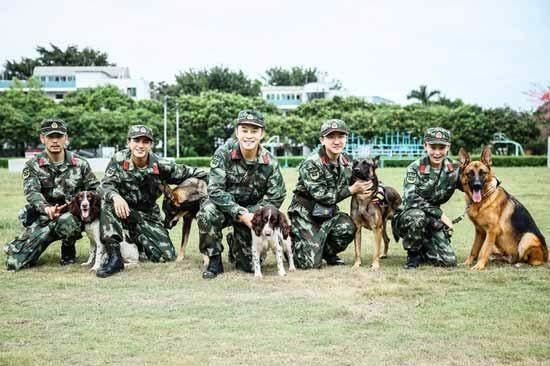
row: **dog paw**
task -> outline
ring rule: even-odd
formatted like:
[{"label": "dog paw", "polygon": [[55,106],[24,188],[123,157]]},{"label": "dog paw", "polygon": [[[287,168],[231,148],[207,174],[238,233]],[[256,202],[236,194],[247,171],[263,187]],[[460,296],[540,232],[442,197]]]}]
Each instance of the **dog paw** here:
[{"label": "dog paw", "polygon": [[288,271],[291,272],[297,271],[295,270],[297,269],[293,266],[289,267]]},{"label": "dog paw", "polygon": [[373,263],[371,266],[371,270],[374,271],[378,271],[380,269],[380,265],[377,263]]},{"label": "dog paw", "polygon": [[388,256],[386,254],[382,254],[382,256],[381,254],[379,258],[382,259],[386,259]]},{"label": "dog paw", "polygon": [[283,271],[279,272],[278,271],[278,275],[282,277],[286,276],[286,272],[281,272]]},{"label": "dog paw", "polygon": [[176,258],[176,262],[182,262],[184,260],[184,256],[179,256]]},{"label": "dog paw", "polygon": [[469,266],[473,263],[474,259],[473,257],[470,257],[466,259],[463,263],[463,265],[468,266]]},{"label": "dog paw", "polygon": [[361,262],[355,262],[352,267],[352,269],[359,269],[361,265]]},{"label": "dog paw", "polygon": [[485,268],[485,264],[478,262],[476,265],[471,268],[471,270],[475,270],[480,271],[484,269]]},{"label": "dog paw", "polygon": [[254,278],[257,279],[261,279],[263,277],[262,274],[254,274]]}]

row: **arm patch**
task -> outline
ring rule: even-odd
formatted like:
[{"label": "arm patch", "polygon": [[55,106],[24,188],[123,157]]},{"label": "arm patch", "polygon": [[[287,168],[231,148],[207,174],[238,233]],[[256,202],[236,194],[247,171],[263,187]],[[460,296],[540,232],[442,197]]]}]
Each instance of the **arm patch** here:
[{"label": "arm patch", "polygon": [[407,172],[406,178],[406,182],[410,184],[416,183],[417,176],[415,172]]}]

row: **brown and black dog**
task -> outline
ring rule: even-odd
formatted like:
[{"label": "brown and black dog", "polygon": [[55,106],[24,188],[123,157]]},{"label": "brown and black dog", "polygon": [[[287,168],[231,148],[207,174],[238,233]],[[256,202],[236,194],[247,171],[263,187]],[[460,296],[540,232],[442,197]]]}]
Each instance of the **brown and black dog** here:
[{"label": "brown and black dog", "polygon": [[[373,193],[369,195],[361,194],[354,194],[351,200],[351,217],[357,228],[355,239],[355,259],[353,267],[356,268],[361,265],[361,231],[363,227],[373,231],[375,238],[375,247],[372,266],[375,270],[379,268],[379,259],[387,257],[389,238],[386,231],[387,221],[392,218],[395,211],[400,205],[402,200],[399,194],[394,188],[387,186],[384,187],[383,197],[379,197],[379,184],[376,172],[380,156],[377,156],[372,159],[363,159],[354,161],[352,170],[351,185],[359,180],[368,181],[373,181]],[[384,242],[384,250],[382,255],[381,249],[382,239]]]},{"label": "brown and black dog", "polygon": [[482,270],[486,266],[490,255],[497,254],[503,257],[510,263],[524,262],[533,265],[542,265],[548,260],[548,251],[544,237],[526,208],[514,197],[493,182],[495,178],[491,169],[492,161],[490,148],[486,147],[482,152],[480,161],[471,161],[468,153],[461,148],[459,154],[461,165],[461,181],[467,205],[467,213],[475,227],[475,236],[470,255],[463,264],[470,265],[477,259],[477,263],[471,269]]},{"label": "brown and black dog", "polygon": [[201,201],[207,197],[207,183],[197,178],[189,178],[173,189],[166,185],[161,185],[161,189],[164,194],[164,198],[162,207],[165,216],[164,227],[170,229],[176,225],[180,218],[183,218],[181,247],[176,261],[181,261],[185,256],[185,250],[188,243],[192,221],[195,217],[200,208]]}]

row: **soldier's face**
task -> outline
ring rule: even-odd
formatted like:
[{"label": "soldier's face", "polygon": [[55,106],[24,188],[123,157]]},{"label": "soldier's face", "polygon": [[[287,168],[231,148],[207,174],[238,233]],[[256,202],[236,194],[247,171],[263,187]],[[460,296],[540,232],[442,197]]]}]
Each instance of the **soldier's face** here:
[{"label": "soldier's face", "polygon": [[142,136],[140,137],[128,139],[128,146],[130,150],[133,157],[140,159],[146,158],[151,150],[152,145],[152,141],[146,137]]},{"label": "soldier's face", "polygon": [[54,133],[47,136],[43,135],[40,135],[40,139],[45,148],[49,153],[53,154],[57,154],[63,152],[65,144],[69,141],[67,135],[58,134]]},{"label": "soldier's face", "polygon": [[440,167],[448,153],[450,146],[439,144],[429,144],[425,142],[424,145],[425,149],[430,160],[431,165],[435,167]]},{"label": "soldier's face", "polygon": [[264,135],[264,130],[258,126],[242,124],[237,126],[236,134],[241,150],[254,150],[258,148],[260,142]]},{"label": "soldier's face", "polygon": [[342,152],[345,147],[347,139],[347,135],[341,132],[335,131],[325,136],[320,138],[320,141],[328,155],[333,155],[337,156]]}]

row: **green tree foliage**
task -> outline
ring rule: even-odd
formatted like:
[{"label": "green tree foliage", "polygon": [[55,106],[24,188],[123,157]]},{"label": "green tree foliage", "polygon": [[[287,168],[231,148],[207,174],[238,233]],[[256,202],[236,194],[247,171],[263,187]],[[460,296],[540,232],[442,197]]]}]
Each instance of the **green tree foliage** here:
[{"label": "green tree foliage", "polygon": [[37,46],[36,50],[39,55],[36,59],[22,57],[20,61],[12,60],[8,60],[4,65],[5,73],[4,77],[9,80],[13,78],[26,79],[32,76],[33,70],[35,66],[112,66],[116,64],[109,63],[107,53],[92,49],[87,47],[81,50],[75,45],[70,45],[64,50],[50,42],[51,49],[41,46]]},{"label": "green tree foliage", "polygon": [[319,71],[315,68],[292,67],[291,69],[286,69],[279,67],[273,67],[265,71],[264,81],[267,85],[278,86],[302,86],[308,83],[318,82],[319,77]]},{"label": "green tree foliage", "polygon": [[197,70],[192,69],[182,72],[175,76],[177,82],[173,85],[162,82],[153,86],[154,96],[160,100],[166,95],[173,97],[184,95],[198,95],[204,92],[213,91],[238,94],[244,96],[259,96],[261,83],[259,81],[250,79],[241,71],[233,71],[226,67],[220,66],[216,66],[209,69]]},{"label": "green tree foliage", "polygon": [[407,95],[407,99],[415,99],[417,100],[424,105],[427,105],[431,103],[430,99],[435,96],[440,94],[440,91],[436,90],[435,90],[428,92],[427,87],[426,85],[420,85],[419,89],[417,90],[413,90]]}]

